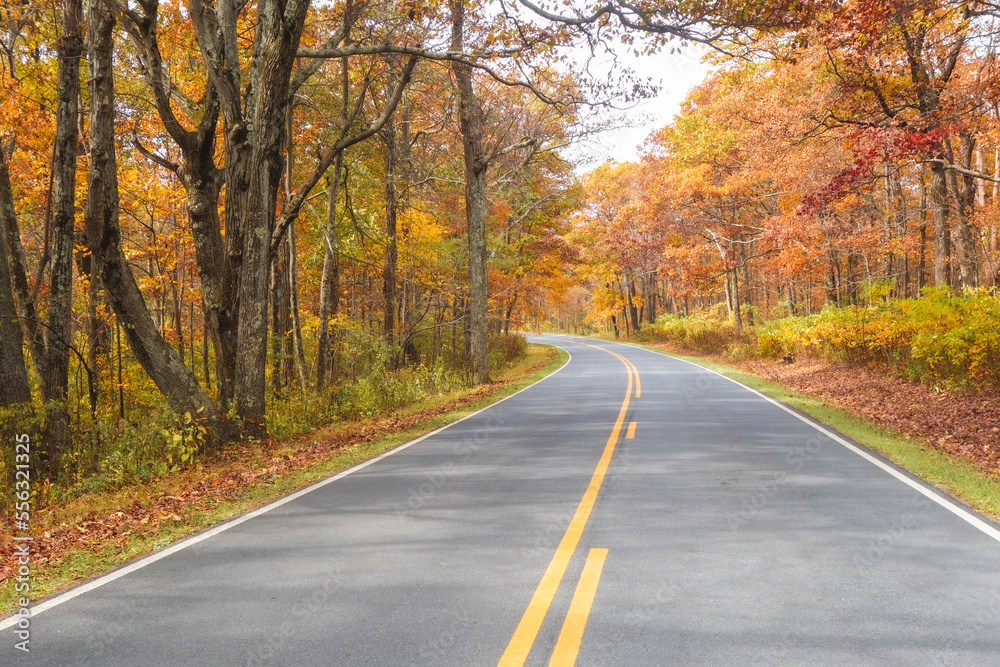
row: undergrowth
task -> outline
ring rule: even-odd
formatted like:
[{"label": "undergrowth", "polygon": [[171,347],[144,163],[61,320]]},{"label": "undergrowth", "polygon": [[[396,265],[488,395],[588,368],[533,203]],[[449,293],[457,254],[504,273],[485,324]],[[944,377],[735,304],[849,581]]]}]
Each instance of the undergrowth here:
[{"label": "undergrowth", "polygon": [[965,391],[1000,390],[1000,296],[983,289],[967,290],[958,296],[943,288],[927,288],[918,299],[877,300],[869,305],[830,307],[810,316],[792,316],[773,320],[739,331],[717,315],[701,314],[685,317],[665,315],[639,332],[637,338],[643,342],[667,343],[684,350],[740,358],[768,358],[789,361],[810,358],[883,368],[893,373],[939,389]]},{"label": "undergrowth", "polygon": [[[58,460],[49,460],[41,433],[45,432],[48,411],[42,405],[0,409],[0,430],[6,443],[13,442],[15,434],[28,433],[32,443],[33,470],[52,470],[44,480],[35,472],[31,489],[35,506],[63,501],[89,493],[102,493],[138,483],[194,465],[205,453],[209,435],[196,414],[179,414],[139,392],[138,400],[130,401],[128,419],[121,419],[118,412],[110,409],[89,419],[77,418],[71,424],[71,447],[59,454]],[[296,383],[286,381],[269,403],[266,417],[267,431],[273,439],[284,440],[319,426],[351,421],[388,413],[430,397],[445,395],[471,386],[470,374],[463,366],[451,367],[441,357],[432,365],[406,362],[400,349],[385,345],[379,337],[355,331],[337,341],[337,373],[322,390],[310,386],[304,390]],[[526,357],[526,341],[522,335],[490,337],[490,369],[496,373]],[[0,511],[7,515],[13,504],[15,450],[4,445],[0,459],[0,480],[7,480],[0,498]]]}]

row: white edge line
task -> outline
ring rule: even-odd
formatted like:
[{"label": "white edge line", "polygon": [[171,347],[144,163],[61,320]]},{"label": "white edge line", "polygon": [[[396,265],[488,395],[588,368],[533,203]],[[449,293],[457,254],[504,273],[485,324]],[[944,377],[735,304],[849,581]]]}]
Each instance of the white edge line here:
[{"label": "white edge line", "polygon": [[[250,512],[240,515],[201,533],[185,538],[174,544],[122,567],[91,581],[83,583],[64,593],[44,600],[29,608],[32,617],[98,588],[152,564],[159,560],[199,543],[292,501],[419,443],[443,431],[492,408],[543,382],[562,370],[572,361],[572,355],[562,347],[569,357],[562,366],[528,386],[461,418],[330,477],[319,481]],[[12,616],[0,621],[0,632],[17,624],[20,619],[14,611]]]},{"label": "white edge line", "polygon": [[651,350],[629,343],[619,343],[633,348],[662,355],[707,371],[725,379],[764,399],[817,430],[909,486],[995,540],[1000,541],[1000,531],[995,528],[949,498],[943,496],[911,478],[906,474],[846,440],[820,423],[799,413],[776,399],[708,367],[668,354]]}]

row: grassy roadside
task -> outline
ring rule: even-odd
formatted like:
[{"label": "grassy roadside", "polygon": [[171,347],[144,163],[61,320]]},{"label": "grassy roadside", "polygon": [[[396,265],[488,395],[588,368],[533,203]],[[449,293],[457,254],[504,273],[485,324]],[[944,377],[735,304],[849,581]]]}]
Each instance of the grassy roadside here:
[{"label": "grassy roadside", "polygon": [[[45,508],[32,514],[32,524],[37,533],[34,544],[39,550],[32,565],[30,598],[35,602],[197,532],[234,517],[363,462],[515,393],[560,368],[568,357],[564,351],[549,346],[529,345],[526,359],[496,375],[492,384],[425,399],[393,413],[319,429],[291,441],[264,448],[260,444],[240,446],[217,460],[210,460],[184,471],[110,493],[84,496],[62,506]],[[13,577],[0,587],[0,615],[16,610],[20,593],[15,592]],[[324,447],[303,456],[319,443],[348,443]],[[247,478],[243,470],[263,470],[263,474]],[[83,544],[72,538],[95,536]]]},{"label": "grassy roadside", "polygon": [[1000,479],[990,474],[974,461],[944,452],[928,443],[874,423],[819,398],[792,391],[778,384],[713,361],[666,351],[660,348],[638,343],[629,344],[690,362],[712,370],[764,393],[818,420],[886,458],[985,515],[1000,522]]}]

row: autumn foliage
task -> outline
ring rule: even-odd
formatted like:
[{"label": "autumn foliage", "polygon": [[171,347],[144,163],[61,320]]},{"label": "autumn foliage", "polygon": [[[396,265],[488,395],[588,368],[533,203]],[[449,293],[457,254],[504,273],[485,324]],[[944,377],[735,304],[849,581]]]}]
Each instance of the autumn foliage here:
[{"label": "autumn foliage", "polygon": [[[936,1],[602,3],[589,8],[518,2],[213,2],[64,0],[5,4],[0,73],[0,240],[0,397],[7,427],[38,433],[36,477],[64,491],[106,474],[127,477],[187,465],[204,449],[247,437],[283,436],[328,420],[393,407],[440,389],[489,378],[489,370],[523,351],[514,331],[545,324],[634,335],[658,326],[700,348],[751,346],[769,355],[830,354],[889,363],[905,373],[966,389],[992,386],[997,363],[990,325],[1000,270],[1000,133],[991,3]],[[694,40],[714,45],[715,72],[691,93],[676,120],[649,136],[640,159],[577,175],[562,150],[581,136],[580,105],[618,102],[646,93],[643,85],[594,80],[571,64],[568,45],[605,49],[610,40],[646,54]],[[861,320],[875,332],[873,339],[850,328]]]},{"label": "autumn foliage", "polygon": [[[649,136],[639,161],[604,167],[588,176],[575,233],[584,252],[591,299],[587,313],[591,324],[617,334],[655,324],[663,313],[682,317],[721,309],[738,339],[747,328],[784,317],[807,316],[803,323],[755,329],[766,354],[790,355],[792,348],[826,352],[862,362],[896,356],[909,374],[962,387],[997,386],[990,370],[1000,265],[998,181],[1000,177],[1000,117],[991,101],[998,82],[992,31],[994,9],[985,2],[884,1],[815,5],[806,24],[757,35],[738,61],[714,55],[715,72],[691,93],[674,122]],[[867,308],[879,308],[880,333],[896,341],[868,349],[855,325]],[[664,320],[657,329],[690,337],[701,325]],[[815,343],[806,335],[820,322],[831,323],[824,344]],[[936,338],[921,339],[918,330],[953,340],[950,348]],[[615,251],[593,251],[596,241]],[[915,299],[888,307],[886,301]],[[934,296],[918,297],[933,285]]]},{"label": "autumn foliage", "polygon": [[[52,4],[7,3],[0,10],[6,25],[0,69],[0,208],[3,212],[0,294],[2,405],[5,428],[34,434],[34,481],[62,494],[102,480],[133,481],[188,465],[207,449],[244,437],[285,436],[331,420],[378,413],[470,383],[470,341],[481,333],[495,370],[524,352],[523,342],[511,332],[543,314],[546,302],[569,287],[565,267],[574,254],[562,237],[562,214],[573,200],[572,166],[558,155],[573,135],[575,80],[551,67],[551,54],[564,37],[494,19],[480,3],[276,3],[68,0]],[[460,96],[450,63],[468,67],[490,166],[481,195],[486,213],[486,318],[482,332],[470,326],[469,248]],[[457,25],[466,50],[448,52]],[[3,475],[12,475],[7,443]]]}]

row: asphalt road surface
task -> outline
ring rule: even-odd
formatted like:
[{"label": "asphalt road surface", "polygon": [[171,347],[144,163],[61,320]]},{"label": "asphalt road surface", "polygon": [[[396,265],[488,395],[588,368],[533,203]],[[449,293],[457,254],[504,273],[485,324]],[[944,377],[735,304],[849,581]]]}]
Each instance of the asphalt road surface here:
[{"label": "asphalt road surface", "polygon": [[358,469],[181,543],[168,551],[34,607],[27,653],[14,648],[20,640],[9,618],[0,632],[0,665],[121,666],[332,665],[599,665],[999,665],[1000,652],[1000,531],[992,524],[849,442],[756,393],[699,367],[630,346],[545,335],[572,354],[571,362],[551,377],[478,414]]}]

